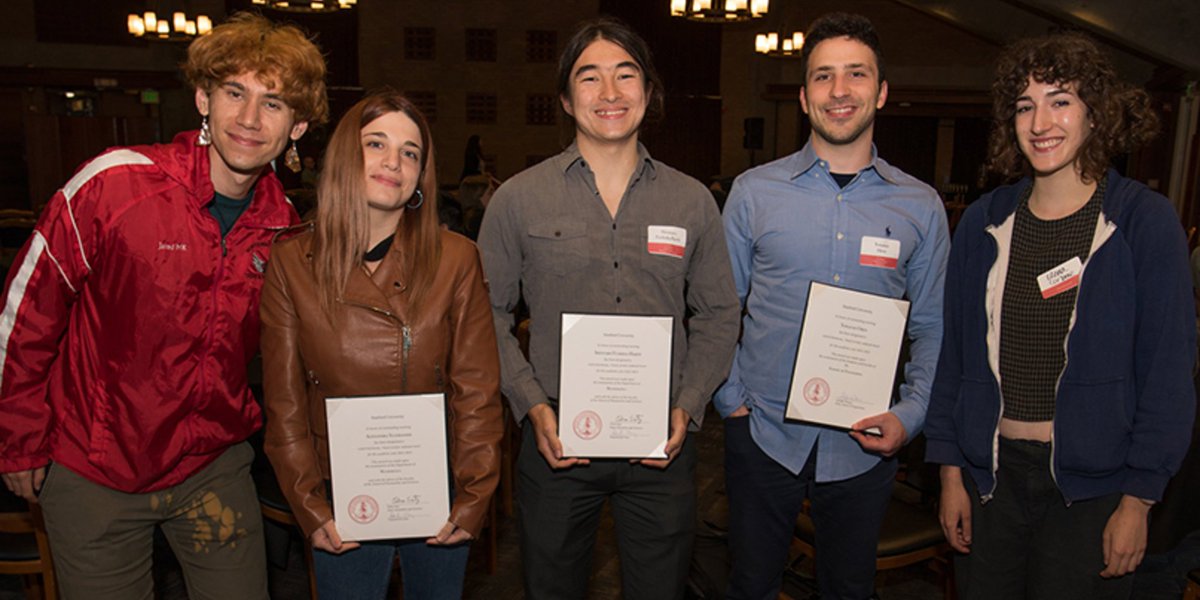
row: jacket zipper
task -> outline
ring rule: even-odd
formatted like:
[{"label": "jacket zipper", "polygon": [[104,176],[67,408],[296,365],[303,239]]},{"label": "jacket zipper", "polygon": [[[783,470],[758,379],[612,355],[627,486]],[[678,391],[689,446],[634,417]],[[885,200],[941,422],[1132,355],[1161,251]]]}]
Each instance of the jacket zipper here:
[{"label": "jacket zipper", "polygon": [[402,364],[402,390],[407,394],[408,388],[408,359],[412,345],[411,328],[407,325],[402,325],[401,331],[402,333],[402,346],[401,350]]},{"label": "jacket zipper", "polygon": [[227,251],[225,237],[221,235],[220,226],[215,217],[209,214],[212,223],[215,227],[221,250],[221,255],[219,259],[212,287],[212,313],[207,323],[204,349],[201,366],[201,389],[207,392],[209,387],[208,366],[209,358],[212,357],[216,323],[220,315],[219,301],[222,281],[224,277],[225,261]]},{"label": "jacket zipper", "polygon": [[[1082,289],[1082,281],[1088,265],[1097,250],[1105,244],[1115,230],[1115,226],[1104,219],[1104,227],[1102,238],[1089,249],[1088,259],[1082,264],[1079,275],[1079,281],[1072,309],[1067,333],[1064,337],[1063,344],[1064,359],[1062,368],[1056,380],[1054,397],[1056,404],[1062,379],[1069,362],[1068,345],[1076,320],[1079,300]],[[1063,496],[1065,502],[1068,507],[1072,504],[1072,500],[1063,493],[1058,483],[1055,465],[1056,446],[1054,442],[1054,431],[1056,421],[1053,421],[1051,432],[1049,466],[1050,474],[1055,486]],[[1105,219],[1102,211],[1099,218]]]},{"label": "jacket zipper", "polygon": [[[998,463],[1000,428],[1003,413],[1004,401],[998,368],[993,372],[998,397],[1000,401],[1000,407],[993,427],[991,461],[992,486],[987,492],[981,494],[981,503],[985,504],[991,500],[994,495],[997,485]],[[1000,244],[995,232],[997,228],[993,225],[989,225],[984,229],[992,238],[996,248],[997,255],[993,262],[992,269],[989,269],[989,280],[991,271],[996,268],[999,258]],[[993,329],[993,316],[990,312],[987,316],[989,330]],[[989,348],[989,365],[991,361]]]},{"label": "jacket zipper", "polygon": [[389,310],[366,304],[347,302],[343,299],[344,304],[364,308],[396,320],[401,323],[401,388],[402,392],[407,393],[408,387],[408,361],[413,342],[411,332],[411,328],[400,320],[399,316]]}]

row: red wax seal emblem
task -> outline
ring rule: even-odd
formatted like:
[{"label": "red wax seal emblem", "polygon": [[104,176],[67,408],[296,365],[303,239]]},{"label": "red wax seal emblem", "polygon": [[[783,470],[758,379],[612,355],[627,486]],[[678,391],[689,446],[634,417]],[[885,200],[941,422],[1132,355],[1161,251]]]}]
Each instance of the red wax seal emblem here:
[{"label": "red wax seal emblem", "polygon": [[375,499],[368,495],[360,495],[353,498],[349,504],[349,513],[352,519],[361,524],[366,524],[372,522],[379,515],[379,507]]},{"label": "red wax seal emblem", "polygon": [[598,436],[602,428],[602,421],[598,414],[592,411],[583,411],[576,416],[573,422],[573,428],[576,435],[582,439],[589,440]]},{"label": "red wax seal emblem", "polygon": [[828,383],[823,378],[815,377],[806,382],[803,388],[803,396],[809,403],[815,406],[819,406],[828,400],[830,391]]}]

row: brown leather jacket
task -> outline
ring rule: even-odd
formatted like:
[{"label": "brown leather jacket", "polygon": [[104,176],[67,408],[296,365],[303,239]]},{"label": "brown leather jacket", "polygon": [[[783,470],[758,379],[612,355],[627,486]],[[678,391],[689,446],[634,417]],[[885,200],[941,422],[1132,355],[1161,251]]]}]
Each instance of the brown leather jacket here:
[{"label": "brown leather jacket", "polygon": [[306,537],[333,517],[326,493],[329,465],[324,398],[342,396],[445,392],[448,408],[450,459],[455,491],[450,521],[475,536],[479,535],[499,474],[499,443],[504,425],[499,395],[499,370],[491,311],[476,247],[458,234],[443,232],[441,262],[419,315],[410,314],[399,240],[370,276],[364,269],[355,271],[348,282],[333,326],[322,312],[311,264],[311,230],[274,246],[261,299],[263,368],[266,411],[265,449],[281,486]]}]

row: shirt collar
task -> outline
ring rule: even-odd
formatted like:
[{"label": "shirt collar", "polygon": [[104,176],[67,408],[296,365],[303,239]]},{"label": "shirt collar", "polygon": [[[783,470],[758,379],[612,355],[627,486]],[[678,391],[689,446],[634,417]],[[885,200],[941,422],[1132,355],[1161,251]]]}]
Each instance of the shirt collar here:
[{"label": "shirt collar", "polygon": [[[565,175],[574,165],[586,166],[577,144],[574,140],[568,147],[555,158],[557,166]],[[637,143],[638,162],[641,166],[638,172],[638,176],[647,176],[651,179],[656,179],[656,165],[642,143]]]},{"label": "shirt collar", "polygon": [[[789,165],[790,179],[795,179],[815,168],[820,168],[827,173],[829,173],[828,163],[817,156],[810,139],[801,150],[793,155],[793,159]],[[885,181],[895,185],[899,184],[901,171],[878,156],[877,148],[872,143],[871,148],[871,158],[867,166],[859,172],[874,170]]]}]

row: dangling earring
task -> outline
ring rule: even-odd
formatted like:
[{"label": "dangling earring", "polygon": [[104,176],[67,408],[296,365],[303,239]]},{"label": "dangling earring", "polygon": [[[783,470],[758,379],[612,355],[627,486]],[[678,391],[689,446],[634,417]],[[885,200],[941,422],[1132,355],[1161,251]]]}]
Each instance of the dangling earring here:
[{"label": "dangling earring", "polygon": [[295,140],[292,140],[292,144],[285,154],[285,166],[294,173],[299,173],[302,169],[301,161]]},{"label": "dangling earring", "polygon": [[196,146],[209,146],[211,143],[211,133],[207,115],[202,116],[202,123],[199,135],[196,141]]},{"label": "dangling earring", "polygon": [[420,189],[415,189],[414,195],[417,199],[416,204],[412,204],[411,197],[409,202],[405,205],[408,209],[412,209],[414,210],[419,208],[423,205],[424,199],[423,194]]}]

